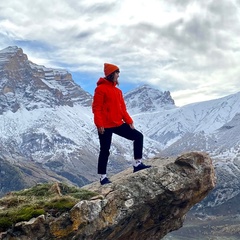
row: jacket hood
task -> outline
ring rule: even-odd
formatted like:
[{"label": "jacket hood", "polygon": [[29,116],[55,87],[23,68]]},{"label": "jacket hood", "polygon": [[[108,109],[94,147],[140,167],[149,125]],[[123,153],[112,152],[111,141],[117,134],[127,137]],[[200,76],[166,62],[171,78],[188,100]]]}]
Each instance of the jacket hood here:
[{"label": "jacket hood", "polygon": [[113,86],[116,86],[117,83],[115,81],[114,83],[109,81],[104,78],[100,77],[102,78],[99,78],[98,82],[97,80],[97,86],[102,85],[100,84],[105,84]]}]

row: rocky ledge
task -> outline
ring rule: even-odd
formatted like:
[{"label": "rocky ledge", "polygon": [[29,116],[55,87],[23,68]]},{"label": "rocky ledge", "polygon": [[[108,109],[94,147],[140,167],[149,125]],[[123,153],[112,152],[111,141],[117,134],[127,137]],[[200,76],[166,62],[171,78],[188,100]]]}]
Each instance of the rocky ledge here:
[{"label": "rocky ledge", "polygon": [[77,204],[69,211],[56,218],[42,215],[27,222],[18,223],[12,230],[2,234],[2,239],[21,240],[44,240],[55,239],[66,240],[70,239],[81,240],[111,240],[124,240],[128,239],[135,240],[139,239],[143,240],[160,239],[170,232],[179,229],[182,225],[186,214],[192,206],[204,199],[210,191],[214,188],[216,180],[211,158],[206,153],[190,152],[182,155],[176,158],[156,158],[146,161],[153,167],[134,173],[130,168],[118,174],[111,177],[113,183],[102,186],[97,182],[86,186],[84,188],[91,191],[97,192],[99,195],[88,201],[81,201]]}]

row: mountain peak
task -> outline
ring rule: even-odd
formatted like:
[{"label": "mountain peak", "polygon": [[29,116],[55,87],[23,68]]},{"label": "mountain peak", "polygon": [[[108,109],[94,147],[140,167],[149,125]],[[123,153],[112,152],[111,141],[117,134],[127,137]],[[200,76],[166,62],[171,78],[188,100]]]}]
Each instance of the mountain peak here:
[{"label": "mountain peak", "polygon": [[69,72],[65,70],[48,68],[35,64],[28,60],[28,56],[24,54],[22,49],[15,46],[10,46],[0,51],[0,76],[1,80],[0,89],[0,114],[8,110],[15,112],[22,108],[26,108],[27,110],[31,110],[39,108],[46,108],[56,106],[61,106],[66,105],[71,106],[75,103],[80,103],[85,106],[90,106],[91,102],[91,96],[73,82],[72,76]]},{"label": "mountain peak", "polygon": [[23,50],[22,49],[17,47],[18,46],[10,46],[2,50],[0,50],[0,53],[15,53],[19,50]]},{"label": "mountain peak", "polygon": [[150,112],[157,111],[163,109],[169,109],[175,107],[175,105],[174,101],[171,96],[169,91],[165,91],[163,92],[155,88],[154,88],[149,85],[144,85],[132,91],[125,94],[125,99],[127,107],[134,114],[142,112]]},{"label": "mountain peak", "polygon": [[16,56],[21,57],[21,61],[22,59],[27,60],[28,60],[26,54],[23,54],[23,50],[22,49],[17,47],[18,46],[10,46],[2,50],[0,50],[0,68],[4,66],[10,62],[11,62],[12,58],[14,58],[14,56]]}]

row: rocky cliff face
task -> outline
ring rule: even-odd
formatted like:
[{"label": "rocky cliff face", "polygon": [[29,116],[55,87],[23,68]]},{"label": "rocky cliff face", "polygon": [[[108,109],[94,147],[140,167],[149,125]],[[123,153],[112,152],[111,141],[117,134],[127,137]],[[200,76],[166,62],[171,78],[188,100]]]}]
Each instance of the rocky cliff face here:
[{"label": "rocky cliff face", "polygon": [[181,155],[175,159],[165,158],[156,158],[148,161],[152,164],[151,168],[134,173],[128,169],[112,177],[112,184],[100,186],[98,182],[85,186],[84,188],[100,194],[89,201],[84,200],[75,205],[71,210],[56,218],[43,215],[28,222],[23,222],[19,223],[10,230],[2,234],[2,240],[35,240],[39,239],[44,240],[55,239],[66,240],[70,239],[101,240],[124,240],[128,239],[135,240],[139,239],[143,240],[160,239],[169,232],[178,229],[182,226],[185,215],[192,206],[205,198],[215,185],[215,175],[212,161],[207,154],[194,152]]},{"label": "rocky cliff face", "polygon": [[18,111],[21,107],[30,110],[41,108],[61,106],[72,106],[76,102],[80,103],[84,106],[90,106],[92,97],[73,82],[71,74],[65,70],[46,68],[46,67],[37,65],[28,60],[27,55],[23,53],[22,49],[17,47],[8,47],[0,52],[0,77],[1,81],[0,86],[0,114],[9,110],[13,112]]}]

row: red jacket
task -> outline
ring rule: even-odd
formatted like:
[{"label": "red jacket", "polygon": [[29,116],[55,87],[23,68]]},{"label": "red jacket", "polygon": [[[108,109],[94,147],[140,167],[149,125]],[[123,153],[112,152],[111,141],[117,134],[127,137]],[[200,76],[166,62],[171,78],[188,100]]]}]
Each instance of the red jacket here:
[{"label": "red jacket", "polygon": [[97,87],[96,87],[93,99],[92,109],[94,116],[94,122],[97,127],[102,127],[106,128],[117,127],[121,125],[125,122],[128,124],[132,124],[133,122],[132,118],[129,115],[126,109],[126,106],[122,95],[122,91],[118,88],[117,89],[116,84],[109,81],[104,78],[100,78],[97,83]]}]

